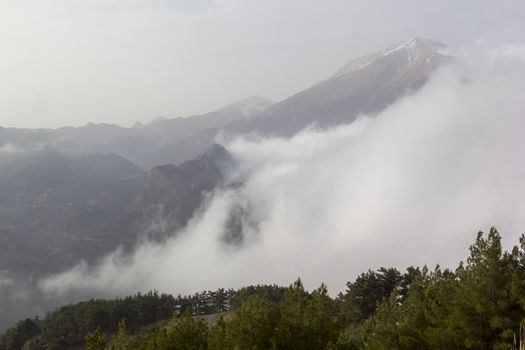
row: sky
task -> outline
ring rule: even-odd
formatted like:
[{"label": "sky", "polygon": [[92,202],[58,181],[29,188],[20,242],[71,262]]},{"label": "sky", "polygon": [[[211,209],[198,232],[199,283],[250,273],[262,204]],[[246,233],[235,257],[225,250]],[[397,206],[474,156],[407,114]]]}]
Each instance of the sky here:
[{"label": "sky", "polygon": [[525,30],[525,4],[522,0],[490,1],[486,0],[440,1],[400,0],[315,0],[309,1],[287,0],[0,0],[0,97],[0,126],[38,128],[42,127],[79,126],[91,122],[131,126],[137,121],[147,122],[158,117],[178,117],[207,112],[247,96],[259,95],[275,100],[281,100],[333,74],[337,68],[352,58],[416,36],[431,38],[453,46],[473,45],[477,42],[513,43],[520,40]]}]

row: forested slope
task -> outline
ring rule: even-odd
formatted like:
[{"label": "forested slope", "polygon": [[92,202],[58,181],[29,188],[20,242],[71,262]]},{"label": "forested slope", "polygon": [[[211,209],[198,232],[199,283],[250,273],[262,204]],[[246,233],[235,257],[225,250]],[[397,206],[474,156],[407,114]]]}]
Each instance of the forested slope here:
[{"label": "forested slope", "polygon": [[[521,237],[518,245],[510,251],[503,251],[500,234],[492,228],[487,236],[480,232],[470,250],[469,258],[454,269],[419,267],[409,267],[404,274],[394,268],[383,268],[363,273],[347,285],[346,292],[330,297],[324,284],[312,292],[307,291],[299,279],[286,288],[277,286],[255,286],[234,290],[207,291],[186,297],[154,293],[113,300],[92,300],[58,309],[42,318],[26,319],[5,333],[0,342],[0,349],[154,349],[426,349],[512,349],[525,315],[525,237]],[[219,314],[215,323],[205,322],[199,315]]]}]

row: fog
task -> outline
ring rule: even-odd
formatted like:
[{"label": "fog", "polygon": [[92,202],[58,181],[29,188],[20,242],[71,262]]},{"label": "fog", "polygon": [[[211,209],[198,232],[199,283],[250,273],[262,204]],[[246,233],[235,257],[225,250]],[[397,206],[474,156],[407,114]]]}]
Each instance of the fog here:
[{"label": "fog", "polygon": [[[494,225],[503,233],[505,247],[517,244],[519,235],[525,230],[525,167],[521,150],[525,149],[524,119],[525,58],[523,46],[514,45],[500,46],[482,45],[473,51],[459,51],[457,62],[436,72],[422,90],[399,101],[377,116],[362,116],[352,124],[322,131],[313,126],[290,139],[260,138],[254,135],[229,141],[226,146],[238,165],[229,175],[231,182],[243,182],[242,186],[234,188],[225,187],[213,193],[185,230],[163,244],[145,243],[130,257],[116,251],[95,267],[81,263],[72,269],[40,281],[41,290],[56,296],[79,292],[108,296],[122,295],[154,289],[172,293],[188,293],[221,287],[237,287],[257,283],[288,284],[300,275],[308,289],[326,281],[332,293],[344,289],[346,281],[351,280],[359,273],[382,266],[435,265],[454,266],[466,256],[478,230],[488,231]],[[222,239],[225,223],[232,208],[242,208],[244,239],[240,246],[226,245]]]},{"label": "fog", "polygon": [[8,154],[20,152],[22,150],[20,150],[11,143],[7,143],[1,146],[0,147],[0,155],[3,154]]}]

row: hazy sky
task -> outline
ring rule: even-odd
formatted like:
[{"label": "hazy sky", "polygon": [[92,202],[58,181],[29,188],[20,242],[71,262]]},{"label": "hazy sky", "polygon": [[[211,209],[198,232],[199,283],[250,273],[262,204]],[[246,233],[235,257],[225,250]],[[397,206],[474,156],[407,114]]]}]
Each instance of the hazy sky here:
[{"label": "hazy sky", "polygon": [[519,40],[525,32],[525,2],[521,0],[490,1],[478,0],[457,1],[383,0],[145,0],[0,0],[0,126],[53,127],[68,125],[83,125],[90,121],[132,125],[136,120],[147,121],[160,116],[175,117],[208,111],[252,94],[280,100],[330,75],[341,65],[351,58],[415,36],[429,37],[453,45],[473,43],[480,39],[498,42],[511,42]]}]

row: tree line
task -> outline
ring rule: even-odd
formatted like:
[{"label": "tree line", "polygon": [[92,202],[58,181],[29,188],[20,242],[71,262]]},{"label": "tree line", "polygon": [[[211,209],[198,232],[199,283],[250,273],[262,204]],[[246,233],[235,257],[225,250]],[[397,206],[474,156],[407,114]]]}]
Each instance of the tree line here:
[{"label": "tree line", "polygon": [[[154,292],[116,300],[93,300],[61,308],[40,319],[26,319],[5,333],[0,342],[0,350],[23,349],[54,349],[83,348],[93,350],[119,349],[182,350],[302,349],[306,350],[403,349],[417,350],[432,349],[519,349],[520,327],[525,317],[525,237],[521,237],[518,245],[509,251],[503,251],[500,235],[495,228],[486,235],[480,232],[471,246],[468,259],[453,269],[446,268],[410,267],[403,273],[394,268],[382,268],[360,274],[354,281],[348,282],[346,290],[334,297],[330,296],[324,284],[309,293],[299,279],[286,288],[275,286],[255,286],[234,290],[208,291],[185,297],[160,294]],[[219,314],[212,321],[201,315]]]},{"label": "tree line", "polygon": [[162,320],[169,320],[174,314],[179,316],[185,313],[195,316],[226,312],[239,307],[248,296],[256,294],[269,299],[276,303],[280,300],[284,292],[285,288],[274,285],[258,285],[242,288],[238,290],[228,289],[219,289],[215,291],[205,291],[186,296],[179,295],[175,297],[168,294],[160,294],[156,291],[110,300],[94,299],[71,305],[67,305],[47,314],[44,318],[27,319],[20,322],[14,327],[6,331],[0,339],[0,350],[22,349],[24,345],[29,349],[58,349],[79,348],[85,344],[85,336],[96,328],[107,334],[113,334],[118,331],[118,323],[123,319],[127,320],[127,331],[133,334],[138,333],[143,327]]}]

